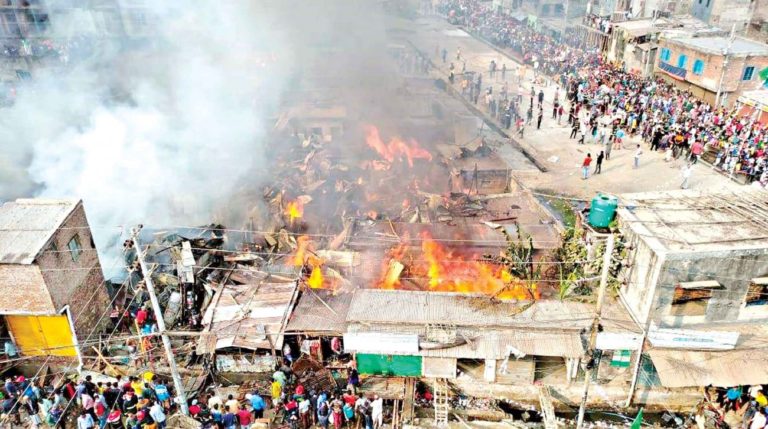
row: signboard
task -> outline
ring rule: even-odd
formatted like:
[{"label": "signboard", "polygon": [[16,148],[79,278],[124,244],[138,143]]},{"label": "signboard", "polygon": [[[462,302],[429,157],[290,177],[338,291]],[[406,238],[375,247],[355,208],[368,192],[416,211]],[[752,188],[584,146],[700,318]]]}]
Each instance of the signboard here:
[{"label": "signboard", "polygon": [[624,333],[598,332],[597,337],[596,348],[602,350],[639,350],[642,340],[642,335],[635,333]]},{"label": "signboard", "polygon": [[648,335],[648,339],[653,347],[664,348],[690,349],[705,350],[729,350],[734,349],[739,337],[739,332],[707,331],[702,331],[679,329],[673,329],[651,328]]},{"label": "signboard", "polygon": [[359,352],[389,354],[418,354],[419,348],[418,334],[399,334],[387,333],[365,332],[349,333],[343,335],[345,352]]}]

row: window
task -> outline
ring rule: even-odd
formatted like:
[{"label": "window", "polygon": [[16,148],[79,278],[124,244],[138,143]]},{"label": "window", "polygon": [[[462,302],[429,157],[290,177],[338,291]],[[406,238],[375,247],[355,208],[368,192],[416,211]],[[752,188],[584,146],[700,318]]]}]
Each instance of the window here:
[{"label": "window", "polygon": [[745,67],[742,78],[743,81],[748,81],[752,79],[754,73],[755,67],[753,66],[747,66],[749,67]]},{"label": "window", "polygon": [[753,279],[751,284],[749,285],[745,301],[746,306],[751,306],[768,305],[768,277],[759,278]]},{"label": "window", "polygon": [[77,233],[68,243],[68,248],[70,252],[73,261],[77,261],[82,252],[82,247]]},{"label": "window", "polygon": [[686,55],[681,54],[678,56],[677,67],[681,68],[685,68],[686,67],[687,57]]},{"label": "window", "polygon": [[670,60],[671,56],[671,51],[667,48],[662,48],[660,58],[662,61],[667,62]]},{"label": "window", "polygon": [[696,75],[701,75],[703,74],[704,66],[704,62],[700,59],[696,59],[693,66],[693,73]]},{"label": "window", "polygon": [[676,316],[701,316],[705,315],[709,301],[712,298],[713,290],[724,289],[717,281],[708,281],[686,282],[678,284],[675,288],[671,308],[670,314]]}]

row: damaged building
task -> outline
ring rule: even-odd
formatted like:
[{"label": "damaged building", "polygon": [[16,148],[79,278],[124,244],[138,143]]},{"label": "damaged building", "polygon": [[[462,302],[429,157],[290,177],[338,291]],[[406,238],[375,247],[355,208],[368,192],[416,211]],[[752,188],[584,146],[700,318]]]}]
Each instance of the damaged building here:
[{"label": "damaged building", "polygon": [[83,351],[77,340],[89,340],[100,327],[102,309],[108,307],[110,300],[82,202],[74,200],[20,199],[0,205],[0,284],[2,299],[0,313],[3,317],[3,337],[10,338],[18,352],[26,356],[79,356]]}]

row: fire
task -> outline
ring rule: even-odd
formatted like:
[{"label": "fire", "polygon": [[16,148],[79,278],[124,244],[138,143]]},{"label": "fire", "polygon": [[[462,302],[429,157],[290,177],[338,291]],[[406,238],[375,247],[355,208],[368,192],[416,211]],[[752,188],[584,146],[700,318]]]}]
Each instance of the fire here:
[{"label": "fire", "polygon": [[[424,277],[427,281],[427,289],[433,291],[468,293],[483,293],[503,299],[531,300],[539,297],[534,284],[528,289],[524,282],[513,277],[503,265],[477,260],[474,256],[462,255],[444,247],[427,234],[422,234],[421,239],[421,258],[410,261],[408,271],[414,277]],[[401,275],[409,261],[405,261],[407,247],[401,243],[389,252],[390,259],[384,264],[381,279],[377,287],[387,289],[401,288]]]},{"label": "fire", "polygon": [[300,267],[304,265],[305,261],[305,257],[308,247],[310,243],[308,236],[299,236],[297,239],[297,248],[292,260],[293,266]]},{"label": "fire", "polygon": [[315,289],[319,289],[323,288],[324,283],[324,279],[322,271],[320,266],[313,266],[311,273],[309,277],[306,282],[311,288]]},{"label": "fire", "polygon": [[414,159],[422,159],[431,161],[432,157],[431,153],[424,149],[413,139],[406,141],[396,137],[392,137],[388,143],[383,142],[379,134],[379,130],[374,126],[370,125],[366,127],[366,144],[374,150],[385,160],[391,163],[397,160],[399,161],[406,160],[409,166],[413,168]]},{"label": "fire", "polygon": [[296,219],[299,219],[303,217],[304,208],[303,203],[299,200],[294,200],[296,201],[291,201],[287,203],[284,209],[284,213],[289,219],[290,224],[294,223]]}]

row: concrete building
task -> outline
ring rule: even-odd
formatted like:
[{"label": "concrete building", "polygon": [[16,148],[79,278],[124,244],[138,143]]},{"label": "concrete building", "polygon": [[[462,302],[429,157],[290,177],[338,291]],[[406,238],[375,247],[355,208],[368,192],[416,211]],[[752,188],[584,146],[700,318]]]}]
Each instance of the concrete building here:
[{"label": "concrete building", "polygon": [[97,323],[109,306],[109,296],[105,287],[101,267],[81,201],[65,200],[21,199],[0,205],[0,313],[12,339],[22,355],[75,356],[77,352],[78,337],[83,340],[98,329]]},{"label": "concrete building", "polygon": [[755,0],[692,0],[690,10],[691,15],[712,25],[730,30],[734,27],[737,34],[745,34],[751,21],[755,6]]},{"label": "concrete building", "polygon": [[617,214],[627,251],[620,297],[633,318],[644,329],[644,346],[650,357],[661,385],[668,388],[714,385],[721,386],[768,383],[768,369],[753,364],[752,357],[768,353],[768,331],[764,328],[768,317],[768,213],[765,209],[768,199],[768,192],[747,190],[739,194],[708,194],[689,190],[624,195]]},{"label": "concrete building", "polygon": [[637,72],[646,77],[652,75],[658,54],[658,41],[661,34],[673,34],[677,37],[699,37],[706,36],[711,37],[727,35],[727,33],[717,27],[713,27],[695,18],[688,16],[644,18],[614,23],[606,47],[605,55],[608,60],[622,64],[626,70]]},{"label": "concrete building", "polygon": [[691,91],[695,96],[714,105],[720,91],[719,105],[731,105],[745,91],[759,89],[763,83],[759,77],[759,73],[768,66],[768,45],[741,37],[735,37],[731,43],[729,37],[699,37],[681,36],[664,33],[661,37],[659,43],[658,61],[654,70],[656,74],[663,77],[683,89]]}]

